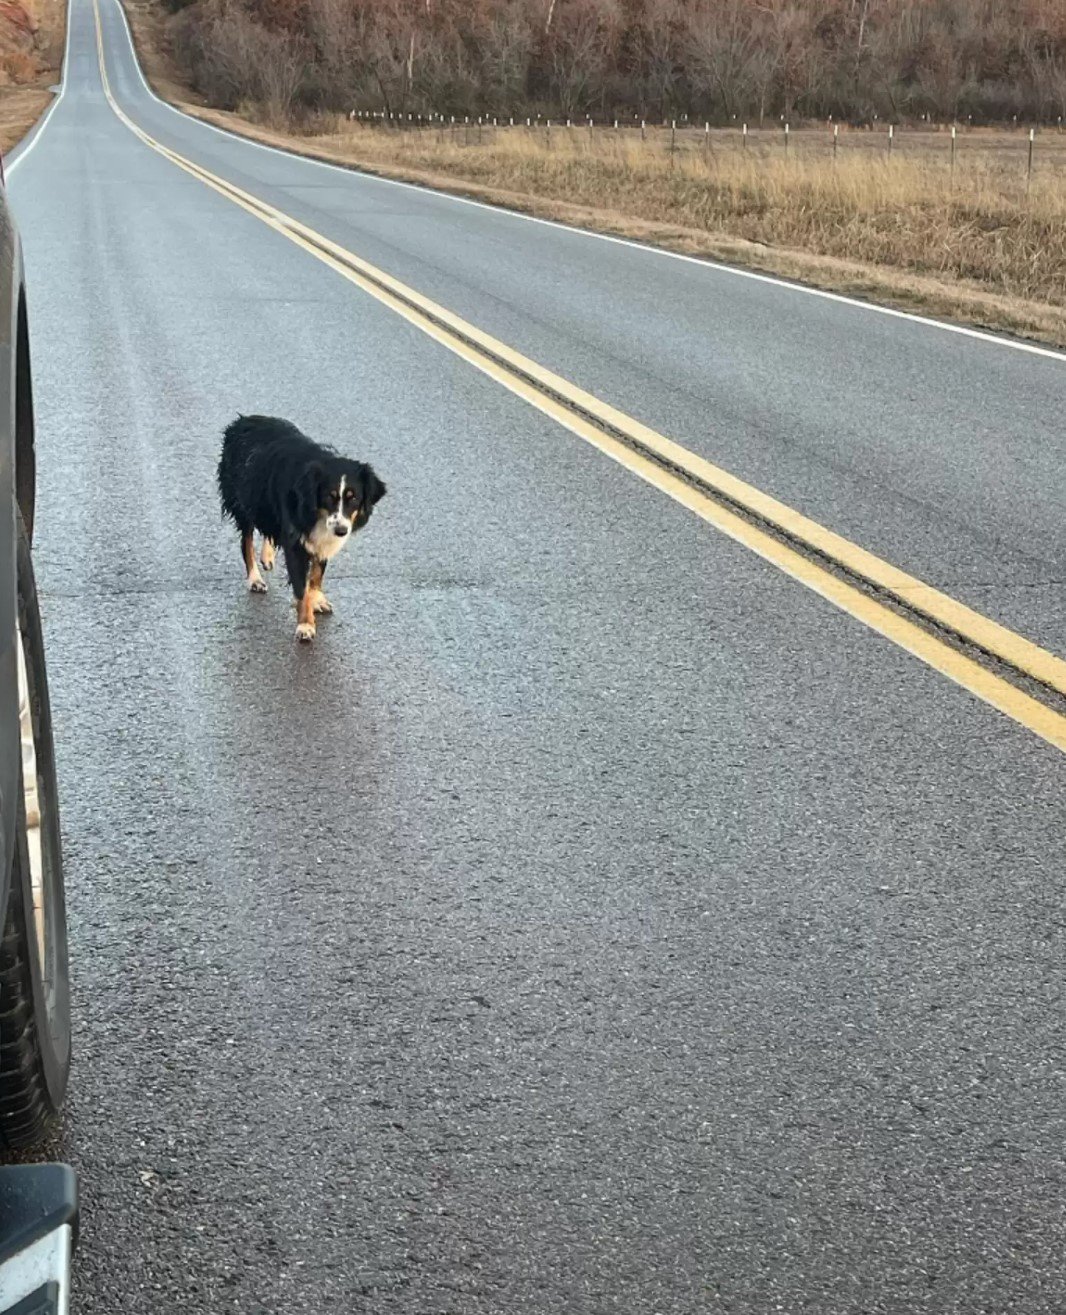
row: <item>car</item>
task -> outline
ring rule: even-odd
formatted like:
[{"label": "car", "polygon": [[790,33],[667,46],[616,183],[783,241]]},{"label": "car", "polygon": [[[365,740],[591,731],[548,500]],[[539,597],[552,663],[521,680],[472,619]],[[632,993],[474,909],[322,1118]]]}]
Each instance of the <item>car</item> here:
[{"label": "car", "polygon": [[[70,993],[62,853],[52,724],[42,625],[33,569],[32,547],[36,493],[35,438],[28,313],[21,244],[4,186],[0,186],[0,1152],[5,1160],[34,1150],[57,1124],[66,1094],[71,1054]],[[66,1164],[7,1164],[0,1167],[0,1310],[40,1315],[67,1310],[70,1260],[76,1237],[77,1204],[75,1175]]]}]

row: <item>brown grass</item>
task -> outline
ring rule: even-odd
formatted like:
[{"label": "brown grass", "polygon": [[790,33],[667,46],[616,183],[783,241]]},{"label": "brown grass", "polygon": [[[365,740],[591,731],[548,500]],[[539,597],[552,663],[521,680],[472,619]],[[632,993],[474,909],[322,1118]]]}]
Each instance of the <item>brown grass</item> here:
[{"label": "brown grass", "polygon": [[503,129],[479,147],[431,130],[396,132],[354,127],[343,121],[304,142],[349,159],[456,177],[488,187],[551,199],[708,234],[726,234],[745,241],[977,285],[1002,296],[1066,307],[1066,184],[1048,176],[1025,202],[1024,188],[1007,171],[971,161],[959,171],[954,192],[942,167],[921,158],[890,160],[864,153],[846,153],[836,162],[800,153],[763,155],[731,149],[671,154],[659,144],[607,132],[553,131],[550,147],[545,130]]},{"label": "brown grass", "polygon": [[897,138],[893,158],[886,157],[884,135],[842,132],[839,158],[834,159],[828,133],[793,133],[787,157],[777,132],[760,135],[744,150],[737,132],[679,134],[676,154],[669,150],[669,133],[601,130],[532,128],[388,130],[330,117],[295,133],[268,129],[242,116],[189,105],[166,58],[150,0],[126,0],[140,49],[161,88],[192,113],[245,135],[320,158],[460,193],[530,213],[794,278],[817,286],[1066,346],[1066,167],[1066,139],[1053,134],[1040,141],[1031,191],[1027,196],[1025,134],[973,133],[960,140],[956,169],[951,174],[949,134],[930,132]]},{"label": "brown grass", "polygon": [[[10,13],[0,25],[0,151],[6,154],[31,128],[45,111],[52,98],[50,88],[58,83],[61,73],[65,36],[66,0],[26,0],[22,6],[9,7]],[[12,21],[12,14],[20,21]]]},{"label": "brown grass", "polygon": [[0,151],[6,156],[9,150],[23,138],[46,110],[53,96],[48,91],[32,88],[19,88],[1,87],[0,92]]}]

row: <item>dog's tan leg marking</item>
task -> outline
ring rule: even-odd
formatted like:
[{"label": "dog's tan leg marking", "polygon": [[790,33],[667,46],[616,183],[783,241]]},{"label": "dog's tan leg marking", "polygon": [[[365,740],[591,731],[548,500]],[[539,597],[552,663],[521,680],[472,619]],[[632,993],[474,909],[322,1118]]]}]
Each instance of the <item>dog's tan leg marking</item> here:
[{"label": "dog's tan leg marking", "polygon": [[311,605],[313,613],[329,615],[334,611],[332,605],[321,589],[321,584],[324,574],[324,563],[313,561],[310,567],[308,582],[308,591],[311,596]]},{"label": "dog's tan leg marking", "polygon": [[266,593],[267,587],[260,573],[255,559],[253,535],[250,533],[243,536],[242,541],[242,550],[246,571],[246,586],[249,591],[255,593]]},{"label": "dog's tan leg marking", "polygon": [[297,608],[297,617],[296,638],[301,641],[310,641],[315,637],[316,629],[311,592],[309,587],[298,601]]},{"label": "dog's tan leg marking", "polygon": [[271,538],[264,537],[261,550],[260,557],[261,564],[264,570],[269,572],[274,569],[276,554],[276,546]]}]

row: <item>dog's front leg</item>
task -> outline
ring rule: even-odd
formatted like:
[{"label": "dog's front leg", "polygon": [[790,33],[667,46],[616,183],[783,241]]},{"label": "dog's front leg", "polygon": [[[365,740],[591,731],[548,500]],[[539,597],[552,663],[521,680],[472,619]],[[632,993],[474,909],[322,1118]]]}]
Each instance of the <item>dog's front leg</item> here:
[{"label": "dog's front leg", "polygon": [[309,578],[311,566],[311,557],[301,544],[285,545],[285,555],[287,571],[296,601],[297,611],[296,637],[299,641],[308,642],[314,639],[316,631],[312,592],[309,587]]},{"label": "dog's front leg", "polygon": [[322,590],[322,583],[326,566],[324,561],[313,560],[310,566],[308,581],[308,591],[311,597],[311,607],[314,614],[332,614],[333,610],[332,605]]},{"label": "dog's front leg", "polygon": [[306,590],[298,600],[296,636],[298,640],[305,642],[313,640],[316,634],[315,615],[310,592]]}]

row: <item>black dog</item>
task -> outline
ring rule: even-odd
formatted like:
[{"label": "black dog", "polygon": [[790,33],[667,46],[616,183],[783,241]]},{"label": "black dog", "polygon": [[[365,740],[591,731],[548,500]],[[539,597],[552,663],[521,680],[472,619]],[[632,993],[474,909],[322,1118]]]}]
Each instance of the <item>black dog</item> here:
[{"label": "black dog", "polygon": [[315,443],[288,421],[264,416],[241,416],[225,430],[218,472],[218,484],[224,514],[231,518],[239,530],[248,590],[259,594],[267,590],[255,559],[253,531],[258,529],[264,540],[261,557],[264,570],[273,569],[276,544],[284,551],[288,574],[297,603],[297,639],[308,642],[316,636],[315,615],[333,611],[321,588],[326,564],[364,524],[387,489],[369,465],[339,456],[333,450]]}]

